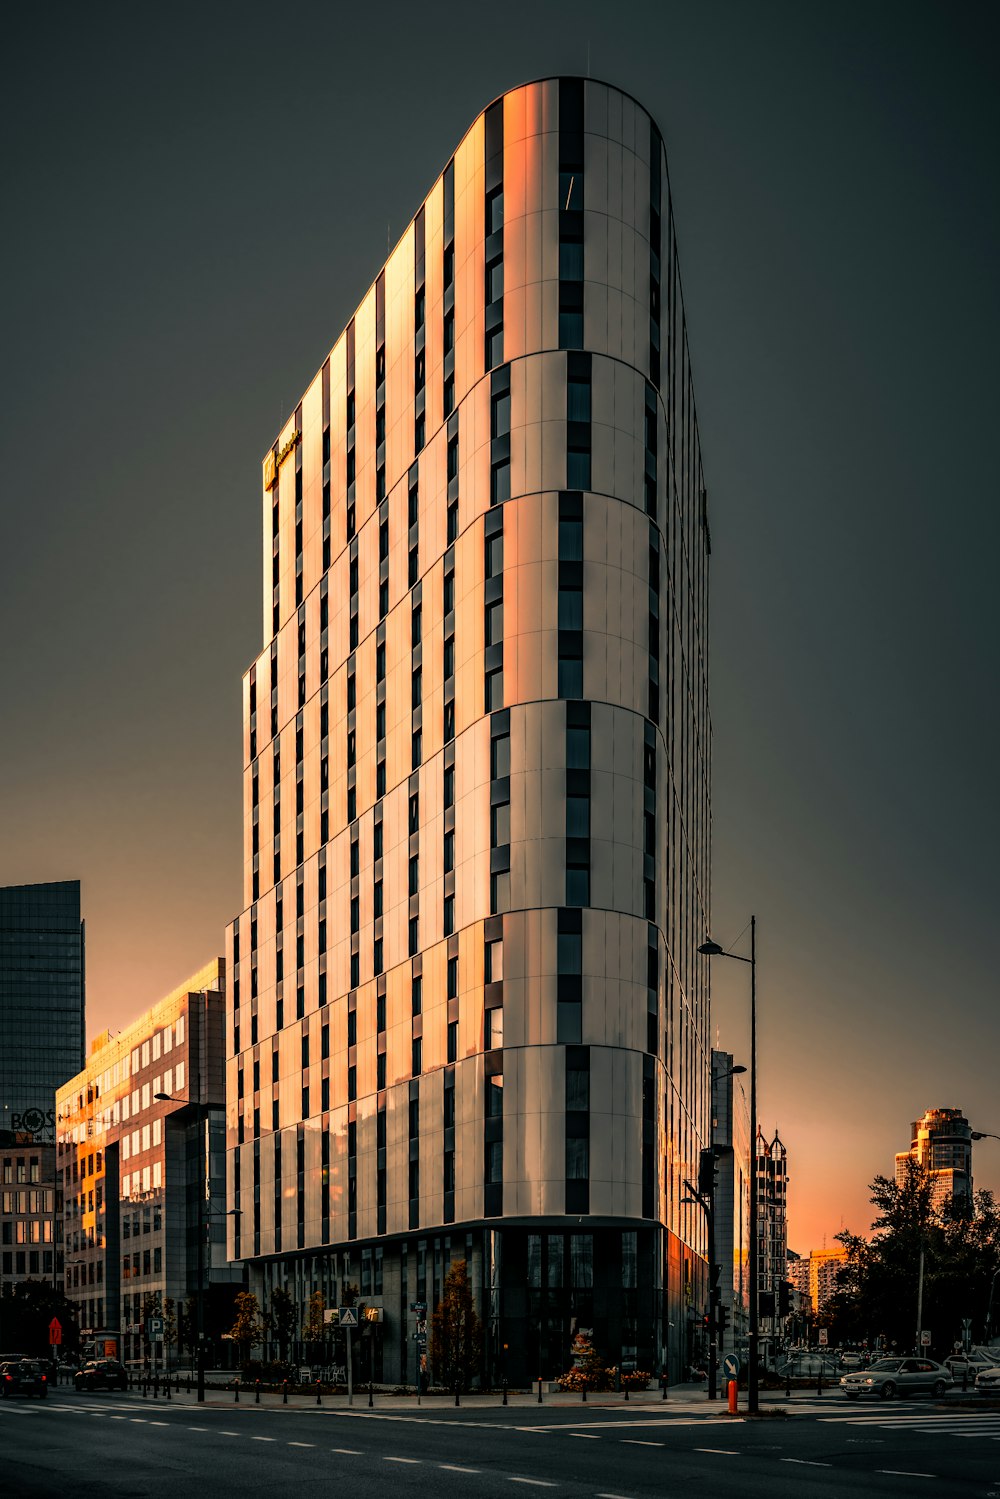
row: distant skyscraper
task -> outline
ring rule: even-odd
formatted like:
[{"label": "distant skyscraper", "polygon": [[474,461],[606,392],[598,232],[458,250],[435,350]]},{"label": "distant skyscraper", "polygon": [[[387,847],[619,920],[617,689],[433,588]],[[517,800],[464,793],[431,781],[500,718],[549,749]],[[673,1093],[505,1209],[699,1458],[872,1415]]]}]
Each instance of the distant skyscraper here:
[{"label": "distant skyscraper", "polygon": [[790,1254],[787,1269],[787,1278],[814,1312],[820,1312],[838,1288],[838,1275],[847,1263],[847,1251],[840,1245],[833,1249],[812,1250],[808,1256],[802,1257]]},{"label": "distant skyscraper", "polygon": [[715,1261],[721,1266],[720,1299],[729,1312],[729,1331],[723,1341],[723,1351],[743,1345],[748,1331],[749,1282],[750,1137],[748,1104],[742,1079],[731,1074],[734,1061],[732,1053],[712,1050],[713,1145],[717,1153],[714,1223],[715,1233]]},{"label": "distant skyscraper", "polygon": [[756,1157],[758,1202],[758,1281],[761,1354],[766,1358],[780,1331],[781,1288],[787,1277],[787,1152],[777,1133],[769,1142],[758,1129]]},{"label": "distant skyscraper", "polygon": [[574,1329],[589,1326],[603,1354],[681,1373],[706,1282],[706,1225],[683,1189],[709,1139],[709,965],[695,950],[709,923],[708,522],[664,145],[654,120],[631,97],[594,79],[550,78],[508,91],[476,118],[263,460],[264,642],[243,681],[244,900],[229,933],[228,1160],[233,1254],[250,1258],[254,1291],[287,1286],[303,1310],[316,1290],[335,1306],[349,1284],[385,1312],[369,1340],[373,1378],[414,1382],[422,1303],[434,1307],[451,1260],[466,1259],[487,1330],[488,1372],[520,1381],[565,1370]]},{"label": "distant skyscraper", "polygon": [[933,1204],[940,1209],[953,1195],[971,1197],[973,1189],[971,1165],[972,1151],[972,1129],[962,1111],[954,1108],[929,1109],[911,1128],[911,1145],[908,1151],[897,1153],[895,1160],[896,1182],[903,1180],[908,1160],[913,1160],[929,1172],[932,1178]]},{"label": "distant skyscraper", "polygon": [[78,880],[0,888],[0,1132],[0,1140],[6,1144],[55,1143],[55,1090],[81,1069],[85,1050],[84,928],[80,913],[80,885]]},{"label": "distant skyscraper", "polygon": [[55,1166],[55,1097],[57,1088],[79,1070],[85,1051],[84,927],[80,915],[80,886],[78,880],[0,888],[0,1289],[29,1278],[62,1279],[60,1203]]}]

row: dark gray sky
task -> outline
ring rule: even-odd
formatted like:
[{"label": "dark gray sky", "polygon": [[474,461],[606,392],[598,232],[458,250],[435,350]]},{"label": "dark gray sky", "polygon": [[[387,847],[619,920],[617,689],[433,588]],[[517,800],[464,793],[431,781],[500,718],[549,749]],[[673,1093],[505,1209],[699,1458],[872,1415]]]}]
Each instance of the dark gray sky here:
[{"label": "dark gray sky", "polygon": [[[842,1226],[867,1227],[866,1182],[908,1144],[909,1122],[928,1106],[963,1106],[978,1127],[1000,1133],[1000,1026],[994,956],[998,912],[997,663],[998,192],[1000,13],[994,5],[672,3],[334,6],[23,6],[4,22],[9,69],[3,94],[5,477],[0,529],[3,701],[0,742],[0,883],[81,877],[88,925],[89,1030],[126,1021],[215,953],[240,900],[240,675],[259,648],[259,459],[472,118],[500,90],[541,75],[592,72],[638,96],[657,118],[667,140],[711,512],[716,938],[735,942],[754,908],[759,919],[761,1115],[790,1148],[792,1246],[806,1252]],[[715,991],[721,1042],[746,1061],[745,969],[720,964]],[[974,1161],[978,1183],[1000,1188],[1000,1144],[983,1142]]]}]

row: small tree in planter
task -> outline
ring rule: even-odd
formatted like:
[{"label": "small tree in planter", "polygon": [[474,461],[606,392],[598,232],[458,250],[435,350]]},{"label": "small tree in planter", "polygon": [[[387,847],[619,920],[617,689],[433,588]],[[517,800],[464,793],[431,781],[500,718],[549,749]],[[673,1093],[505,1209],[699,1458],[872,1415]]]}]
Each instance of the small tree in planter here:
[{"label": "small tree in planter", "polygon": [[572,1346],[573,1367],[559,1378],[557,1382],[562,1390],[576,1392],[602,1390],[608,1388],[608,1373],[588,1333],[580,1332],[575,1335]]},{"label": "small tree in planter", "polygon": [[264,1325],[257,1296],[248,1292],[240,1292],[235,1299],[236,1316],[229,1335],[239,1349],[241,1367],[249,1364],[252,1348],[262,1342],[264,1333]]}]

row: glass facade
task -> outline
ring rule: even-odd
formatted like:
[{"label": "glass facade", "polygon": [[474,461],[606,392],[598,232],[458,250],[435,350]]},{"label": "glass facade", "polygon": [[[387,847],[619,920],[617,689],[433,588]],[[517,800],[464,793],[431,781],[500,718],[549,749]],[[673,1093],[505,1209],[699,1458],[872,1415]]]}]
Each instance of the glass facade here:
[{"label": "glass facade", "polygon": [[78,880],[0,888],[0,1143],[54,1143],[55,1090],[83,1066],[85,1044],[84,926],[80,916],[80,886]]},{"label": "glass facade", "polygon": [[[592,80],[550,79],[507,92],[476,119],[263,461],[263,649],[244,678],[244,904],[228,933],[227,1128],[232,1254],[251,1259],[256,1286],[337,1298],[379,1252],[382,1318],[375,1341],[386,1378],[415,1375],[411,1300],[431,1299],[449,1257],[466,1256],[482,1299],[493,1373],[507,1343],[510,1378],[566,1367],[572,1328],[589,1316],[605,1352],[681,1373],[705,1275],[705,1227],[682,1196],[710,1130],[708,965],[695,952],[710,923],[710,735],[707,646],[709,528],[663,143],[654,122],[630,97]],[[544,1281],[526,1298],[526,1268],[538,1264]]]}]

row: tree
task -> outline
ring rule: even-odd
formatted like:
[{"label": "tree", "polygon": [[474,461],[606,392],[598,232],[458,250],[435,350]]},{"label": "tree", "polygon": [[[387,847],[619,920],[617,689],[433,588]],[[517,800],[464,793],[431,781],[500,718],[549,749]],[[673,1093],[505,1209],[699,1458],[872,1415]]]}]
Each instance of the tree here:
[{"label": "tree", "polygon": [[76,1306],[66,1298],[62,1290],[40,1280],[27,1279],[4,1287],[0,1302],[0,1336],[4,1348],[37,1357],[47,1357],[49,1350],[49,1326],[54,1316],[62,1326],[61,1350],[65,1353],[75,1351],[79,1344]]},{"label": "tree", "polygon": [[241,1292],[235,1298],[236,1316],[229,1335],[239,1348],[241,1365],[248,1364],[253,1347],[261,1343],[264,1335],[264,1326],[258,1299],[253,1293]]},{"label": "tree", "polygon": [[933,1178],[917,1162],[909,1160],[899,1182],[879,1175],[871,1184],[871,1203],[877,1209],[869,1239],[846,1230],[837,1237],[847,1250],[847,1264],[838,1276],[838,1289],[828,1303],[836,1341],[884,1340],[886,1346],[907,1352],[915,1345],[921,1253],[923,1257],[923,1328],[932,1331],[932,1351],[942,1355],[961,1334],[963,1318],[972,1318],[974,1338],[984,1334],[991,1279],[1000,1260],[1000,1212],[990,1191],[979,1191],[972,1200],[962,1195],[935,1207]]},{"label": "tree", "polygon": [[561,1389],[569,1391],[598,1390],[607,1389],[609,1372],[605,1367],[602,1359],[594,1345],[589,1334],[581,1331],[574,1336],[571,1350],[574,1366],[557,1380]]},{"label": "tree", "polygon": [[460,1393],[468,1389],[473,1377],[479,1373],[482,1353],[482,1325],[475,1309],[466,1261],[462,1259],[453,1262],[445,1279],[442,1298],[434,1309],[431,1334],[431,1362],[436,1378],[448,1388]]},{"label": "tree", "polygon": [[163,1304],[163,1319],[164,1325],[163,1342],[165,1357],[169,1357],[170,1349],[174,1347],[178,1334],[178,1322],[176,1301],[170,1297],[165,1297]]},{"label": "tree", "polygon": [[324,1318],[325,1308],[325,1298],[322,1291],[315,1291],[310,1296],[302,1332],[303,1339],[310,1349],[312,1358],[316,1360],[324,1345],[326,1336],[326,1326]]},{"label": "tree", "polygon": [[287,1361],[289,1345],[293,1337],[297,1318],[296,1304],[287,1289],[277,1285],[271,1292],[269,1301],[268,1314],[269,1326],[278,1345],[281,1362]]}]

